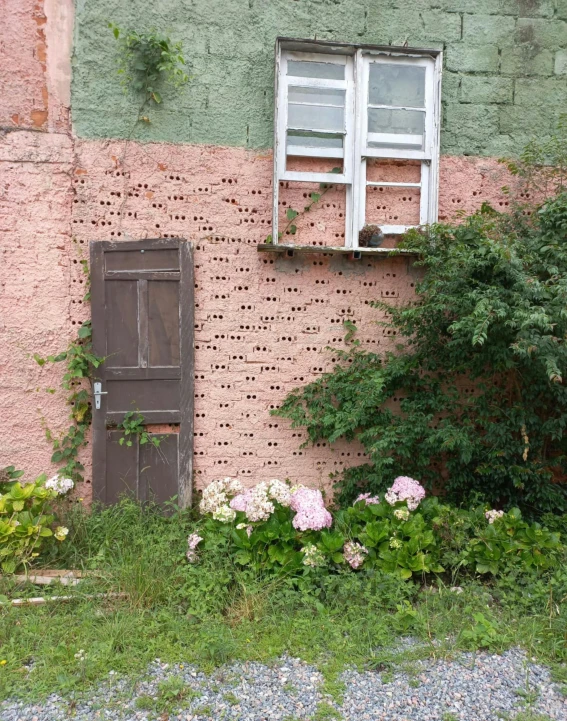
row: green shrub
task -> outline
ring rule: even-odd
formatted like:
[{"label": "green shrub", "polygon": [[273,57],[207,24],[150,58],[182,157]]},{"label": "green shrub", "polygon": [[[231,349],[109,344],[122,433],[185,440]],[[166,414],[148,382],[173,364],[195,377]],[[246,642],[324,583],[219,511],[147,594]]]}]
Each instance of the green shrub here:
[{"label": "green shrub", "polygon": [[[54,534],[50,527],[56,519],[49,507],[58,494],[44,487],[46,478],[43,474],[34,482],[21,485],[19,481],[13,479],[19,477],[23,473],[15,471],[13,467],[4,470],[5,481],[0,483],[0,555],[2,571],[7,574],[13,573],[21,566],[26,567],[39,555],[43,541]],[[55,529],[55,537],[64,541],[67,529],[60,527]]]},{"label": "green shrub", "polygon": [[472,565],[479,574],[489,573],[496,575],[515,567],[525,572],[534,569],[548,569],[557,565],[561,546],[559,533],[549,531],[538,523],[529,523],[523,520],[519,509],[515,508],[509,512],[489,523],[479,532],[477,537],[471,539],[465,558],[466,563]]},{"label": "green shrub", "polygon": [[[378,300],[372,304],[383,313],[378,325],[389,329],[398,342],[395,348],[383,354],[368,352],[356,338],[356,327],[346,322],[349,350],[332,352],[339,360],[333,371],[289,395],[276,413],[306,428],[309,441],[359,440],[369,460],[364,465],[348,468],[338,480],[339,502],[345,506],[362,491],[384,491],[399,473],[420,478],[429,489],[443,487],[447,499],[457,505],[471,505],[477,499],[499,508],[520,507],[526,515],[536,516],[546,512],[559,513],[567,511],[565,487],[553,481],[567,472],[567,394],[564,387],[567,371],[567,194],[558,182],[555,193],[537,207],[520,206],[511,199],[512,213],[501,215],[487,205],[458,224],[440,224],[408,232],[401,246],[416,253],[416,301],[396,305]],[[558,156],[567,149],[567,123],[562,140],[544,151]],[[529,164],[542,161],[533,146],[523,159]]]}]

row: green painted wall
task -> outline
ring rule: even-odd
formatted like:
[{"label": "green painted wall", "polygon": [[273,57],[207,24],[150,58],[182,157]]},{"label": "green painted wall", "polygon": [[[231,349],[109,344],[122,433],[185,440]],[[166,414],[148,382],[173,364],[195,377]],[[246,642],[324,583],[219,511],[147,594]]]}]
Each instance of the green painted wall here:
[{"label": "green painted wall", "polygon": [[156,28],[183,42],[193,80],[184,89],[164,94],[163,107],[151,110],[152,125],[136,129],[135,137],[144,140],[214,144],[255,148],[269,147],[272,141],[274,44],[276,36],[334,39],[339,41],[445,47],[442,149],[443,153],[499,156],[516,153],[530,136],[546,134],[554,127],[559,113],[567,111],[567,0],[151,0],[76,0],[76,16],[72,108],[75,133],[87,138],[126,137],[131,133],[137,106],[135,98],[124,94],[115,71],[116,43],[107,25],[108,19],[125,28],[142,29]]}]

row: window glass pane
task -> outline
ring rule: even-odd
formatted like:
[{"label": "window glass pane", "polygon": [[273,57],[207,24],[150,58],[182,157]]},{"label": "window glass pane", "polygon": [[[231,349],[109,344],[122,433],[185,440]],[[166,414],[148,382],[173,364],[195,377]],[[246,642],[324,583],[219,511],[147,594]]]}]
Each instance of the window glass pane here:
[{"label": "window glass pane", "polygon": [[377,105],[405,106],[425,108],[425,68],[418,66],[371,62],[369,70],[369,103]]},{"label": "window glass pane", "polygon": [[392,147],[414,149],[422,149],[423,143],[425,113],[417,111],[378,109],[368,108],[368,147]]},{"label": "window glass pane", "polygon": [[287,60],[287,75],[296,77],[319,78],[325,79],[344,80],[345,76],[345,65],[341,64],[320,62]]},{"label": "window glass pane", "polygon": [[314,88],[289,86],[288,99],[291,102],[339,106],[344,108],[345,100],[345,91],[340,89],[328,88],[322,88],[320,89]]},{"label": "window glass pane", "polygon": [[288,127],[295,129],[314,129],[340,131],[344,130],[344,108],[319,105],[300,105],[289,102],[288,113]]},{"label": "window glass pane", "polygon": [[317,148],[323,148],[342,149],[343,145],[343,137],[339,135],[331,135],[312,133],[297,131],[288,131],[287,138],[288,154],[293,154],[294,147]]}]

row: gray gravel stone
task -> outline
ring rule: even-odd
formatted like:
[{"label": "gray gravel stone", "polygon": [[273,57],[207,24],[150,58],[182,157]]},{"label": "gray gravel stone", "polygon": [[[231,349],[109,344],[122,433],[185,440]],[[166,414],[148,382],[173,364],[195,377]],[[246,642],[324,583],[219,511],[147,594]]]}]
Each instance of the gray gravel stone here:
[{"label": "gray gravel stone", "polygon": [[[111,673],[108,679],[87,695],[66,699],[53,695],[39,705],[10,700],[0,703],[0,721],[63,721],[71,716],[78,721],[147,721],[160,717],[160,713],[139,708],[136,701],[141,697],[158,698],[160,683],[175,677],[193,692],[168,718],[172,721],[205,721],[223,719],[227,721],[281,721],[311,719],[322,702],[333,706],[345,721],[442,721],[447,718],[462,721],[497,721],[514,718],[521,709],[543,714],[556,721],[567,721],[567,699],[551,680],[549,670],[526,657],[523,651],[513,649],[501,655],[482,653],[465,653],[451,660],[428,659],[401,663],[390,672],[346,670],[341,676],[345,686],[344,696],[340,705],[321,692],[323,677],[317,669],[297,659],[284,657],[271,665],[250,662],[226,664],[208,676],[192,666],[163,664],[158,658],[151,665],[145,678],[136,683]],[[409,639],[401,645],[399,651],[418,647]]]}]

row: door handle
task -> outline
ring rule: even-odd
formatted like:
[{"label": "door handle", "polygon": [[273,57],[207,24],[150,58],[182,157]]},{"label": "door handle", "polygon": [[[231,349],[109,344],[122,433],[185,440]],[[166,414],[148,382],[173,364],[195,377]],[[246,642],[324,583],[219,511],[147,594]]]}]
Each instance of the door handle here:
[{"label": "door handle", "polygon": [[95,409],[101,409],[101,396],[108,393],[102,391],[102,382],[95,382],[93,385],[93,392],[95,403]]}]

